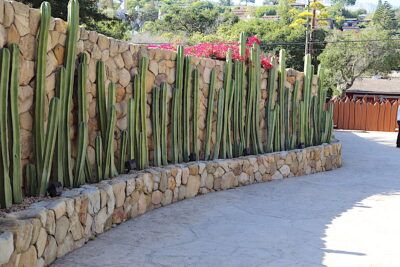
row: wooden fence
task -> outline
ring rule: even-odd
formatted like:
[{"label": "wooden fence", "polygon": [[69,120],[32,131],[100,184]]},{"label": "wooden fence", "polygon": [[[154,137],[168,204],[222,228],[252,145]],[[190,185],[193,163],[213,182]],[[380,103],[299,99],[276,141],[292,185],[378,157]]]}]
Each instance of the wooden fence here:
[{"label": "wooden fence", "polygon": [[400,100],[394,101],[373,102],[368,102],[364,99],[360,100],[351,100],[348,98],[343,99],[337,99],[333,101],[334,105],[334,122],[335,128],[342,129],[358,130],[377,131],[395,132],[397,128],[397,110],[400,103]]}]

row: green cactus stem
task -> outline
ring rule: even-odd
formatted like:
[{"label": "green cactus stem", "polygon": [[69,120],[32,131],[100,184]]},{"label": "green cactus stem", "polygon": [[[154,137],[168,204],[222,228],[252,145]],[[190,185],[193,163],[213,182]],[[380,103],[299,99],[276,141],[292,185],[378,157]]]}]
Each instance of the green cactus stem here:
[{"label": "green cactus stem", "polygon": [[106,137],[107,125],[107,114],[106,101],[105,96],[106,98],[105,85],[105,67],[104,62],[98,60],[97,65],[96,75],[97,97],[97,107],[99,116],[100,130],[102,138]]},{"label": "green cactus stem", "polygon": [[128,119],[128,144],[129,142],[128,149],[128,156],[130,160],[135,160],[136,148],[135,121],[135,101],[132,97],[128,102],[128,115],[127,113]]},{"label": "green cactus stem", "polygon": [[128,138],[128,133],[126,130],[122,130],[121,133],[121,140],[119,160],[119,166],[118,171],[120,174],[124,174],[125,172],[125,167],[126,157]]},{"label": "green cactus stem", "polygon": [[228,127],[228,122],[230,119],[231,115],[229,112],[229,105],[231,94],[232,96],[231,90],[233,89],[231,85],[232,85],[232,51],[230,48],[227,53],[226,61],[225,66],[223,86],[224,94],[224,100],[223,109],[224,107],[223,116],[222,136],[221,151],[221,158],[226,158],[227,156],[227,146],[230,145],[230,141],[228,137],[230,130]]},{"label": "green cactus stem", "polygon": [[58,122],[60,115],[60,102],[57,97],[53,97],[51,101],[50,100],[49,116],[46,133],[45,140],[45,147],[43,157],[43,166],[39,184],[40,187],[38,191],[40,196],[44,196],[46,193],[49,180],[51,174],[51,170],[55,145],[57,134],[58,126]]},{"label": "green cactus stem", "polygon": [[95,151],[96,169],[96,173],[97,181],[99,181],[104,180],[104,176],[103,169],[104,171],[103,160],[103,147],[102,143],[103,143],[102,139],[100,135],[97,135],[95,139]]},{"label": "green cactus stem", "polygon": [[104,178],[107,179],[111,178],[117,175],[116,170],[112,170],[116,167],[114,165],[113,167],[114,151],[114,128],[116,120],[116,116],[115,105],[112,106],[108,108],[108,123],[106,140],[105,144],[104,167]]},{"label": "green cactus stem", "polygon": [[141,134],[143,135],[141,139],[142,143],[141,155],[142,157],[142,168],[146,168],[149,166],[148,161],[148,148],[146,118],[147,97],[146,90],[147,86],[146,73],[148,69],[149,63],[149,59],[145,57],[143,57],[140,62],[140,110]]},{"label": "green cactus stem", "polygon": [[258,44],[255,43],[253,44],[252,63],[253,72],[252,70],[253,77],[254,89],[254,117],[253,115],[254,121],[253,131],[254,133],[254,150],[258,153],[263,153],[263,147],[262,142],[260,137],[260,133],[259,104],[261,97],[261,74],[260,53],[260,49]]},{"label": "green cactus stem", "polygon": [[214,148],[214,159],[218,159],[220,154],[220,150],[222,137],[223,125],[224,102],[225,98],[225,94],[224,89],[221,89],[219,92],[218,103],[217,120],[217,124],[216,141]]},{"label": "green cactus stem", "polygon": [[304,142],[305,147],[310,145],[311,135],[310,130],[311,132],[310,126],[311,106],[311,102],[312,94],[311,96],[312,84],[312,78],[313,74],[311,62],[311,57],[308,53],[305,57],[304,66],[304,82],[303,93],[304,108],[303,117],[304,115],[303,122],[304,122],[302,126],[303,127],[305,143]]},{"label": "green cactus stem", "polygon": [[[65,156],[64,147],[65,134],[64,131],[65,117],[63,116],[65,107],[65,102],[60,101],[60,110],[61,114],[59,118],[59,126],[58,124],[59,129],[57,132],[57,139],[56,160],[55,165],[57,176],[58,181],[63,185],[65,181],[69,182],[64,178],[64,160]],[[57,85],[56,96],[61,100],[66,99],[66,95],[67,90],[66,89],[65,68],[61,67],[58,72],[57,79]]]},{"label": "green cactus stem", "polygon": [[154,156],[153,157],[155,166],[161,166],[161,144],[160,119],[160,89],[156,87],[153,88],[152,103],[152,123],[153,145],[153,152]]},{"label": "green cactus stem", "polygon": [[199,80],[200,78],[198,68],[194,69],[192,74],[193,76],[193,102],[192,107],[193,105],[192,124],[192,152],[196,161],[199,160],[199,156],[198,135],[198,121],[199,99]]},{"label": "green cactus stem", "polygon": [[286,131],[285,131],[287,123],[286,122],[286,111],[285,107],[287,103],[285,103],[286,101],[285,93],[286,89],[285,87],[286,77],[286,60],[285,51],[282,49],[279,54],[279,92],[280,114],[280,144],[282,150],[286,149]]},{"label": "green cactus stem", "polygon": [[65,56],[65,77],[66,91],[63,95],[66,99],[60,99],[62,104],[61,111],[63,117],[62,121],[63,125],[63,135],[64,145],[63,149],[64,153],[64,184],[67,186],[73,186],[73,173],[71,152],[70,128],[69,124],[71,113],[75,71],[76,52],[77,48],[76,43],[77,43],[79,28],[79,5],[78,0],[70,0],[68,6],[68,15],[67,40]]},{"label": "green cactus stem", "polygon": [[182,110],[183,102],[182,104],[184,81],[184,71],[185,61],[184,50],[182,46],[178,46],[177,50],[176,67],[176,79],[177,101],[176,105],[177,121],[177,133],[176,144],[177,150],[178,162],[183,162],[183,121],[182,114],[183,108]]},{"label": "green cactus stem", "polygon": [[45,98],[46,76],[46,61],[48,40],[49,32],[49,28],[51,12],[51,8],[49,2],[42,2],[40,9],[41,15],[39,32],[38,36],[37,57],[36,79],[35,102],[34,129],[36,169],[39,177],[41,174],[43,162],[42,156],[43,157],[45,130],[44,124],[45,104],[44,105]]},{"label": "green cactus stem", "polygon": [[87,101],[87,92],[86,85],[88,66],[88,56],[85,52],[81,55],[80,62],[78,68],[78,121],[79,125],[78,130],[78,151],[75,169],[74,184],[75,187],[79,186],[85,183],[85,171],[87,154],[88,138],[88,124]]},{"label": "green cactus stem", "polygon": [[215,69],[212,69],[210,76],[210,81],[208,95],[207,106],[206,125],[206,129],[205,150],[204,160],[209,160],[210,158],[211,143],[213,115],[214,111],[214,106],[215,86],[215,77],[216,77],[215,73]]},{"label": "green cactus stem", "polygon": [[268,100],[266,109],[267,139],[266,152],[270,152],[274,151],[274,147],[275,131],[275,126],[277,117],[277,113],[274,112],[275,108],[277,91],[277,86],[278,68],[276,63],[276,59],[273,57],[271,61],[273,66],[269,71],[268,76],[269,85],[268,83]]},{"label": "green cactus stem", "polygon": [[161,151],[161,157],[162,165],[167,165],[168,163],[168,158],[167,141],[167,137],[168,115],[168,107],[167,96],[168,92],[167,85],[166,83],[162,83],[161,86],[161,93],[160,114],[160,123],[161,131],[160,135]]},{"label": "green cactus stem", "polygon": [[192,81],[191,60],[190,55],[185,57],[184,69],[185,73],[184,74],[184,86],[182,91],[183,95],[183,107],[182,118],[183,118],[182,135],[183,139],[182,148],[183,161],[188,162],[190,154],[190,119],[191,101]]},{"label": "green cactus stem", "polygon": [[297,79],[295,82],[293,95],[292,102],[292,107],[291,114],[292,112],[291,118],[292,116],[292,130],[291,143],[290,148],[293,149],[297,148],[298,144],[298,135],[300,134],[298,128],[299,125],[298,120],[299,114],[298,112],[300,104],[298,97],[299,93],[299,82]]},{"label": "green cactus stem", "polygon": [[13,199],[14,203],[21,203],[23,199],[22,190],[21,158],[20,135],[20,125],[18,105],[19,76],[19,55],[20,51],[18,45],[12,43],[10,47],[11,53],[11,66],[10,89],[10,108],[11,114],[12,142],[12,149],[11,160],[12,166],[11,171],[12,183],[13,195]]},{"label": "green cactus stem", "polygon": [[12,205],[13,197],[12,189],[9,170],[10,165],[9,152],[8,120],[8,97],[9,91],[10,57],[10,53],[7,48],[3,48],[0,52],[0,66],[1,70],[0,75],[0,139],[0,147],[1,151],[0,156],[0,206],[3,208],[8,208]]},{"label": "green cactus stem", "polygon": [[26,172],[27,184],[27,188],[29,196],[36,196],[37,194],[38,183],[36,173],[36,169],[34,164],[27,164],[25,172]]}]

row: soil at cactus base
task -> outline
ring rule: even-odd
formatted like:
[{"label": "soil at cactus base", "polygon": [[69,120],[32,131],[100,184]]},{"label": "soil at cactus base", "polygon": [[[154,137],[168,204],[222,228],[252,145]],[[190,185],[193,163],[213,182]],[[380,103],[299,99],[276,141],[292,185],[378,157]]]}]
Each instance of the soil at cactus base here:
[{"label": "soil at cactus base", "polygon": [[20,211],[25,209],[29,207],[31,204],[42,201],[43,200],[51,198],[49,197],[28,197],[24,198],[23,202],[19,204],[13,204],[10,208],[6,209],[0,209],[0,217],[5,217],[7,213],[10,213]]}]

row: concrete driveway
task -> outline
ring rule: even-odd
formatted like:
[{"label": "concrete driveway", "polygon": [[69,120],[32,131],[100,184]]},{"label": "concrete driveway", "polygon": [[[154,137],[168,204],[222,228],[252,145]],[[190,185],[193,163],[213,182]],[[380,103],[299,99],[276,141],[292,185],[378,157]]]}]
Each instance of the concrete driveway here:
[{"label": "concrete driveway", "polygon": [[400,149],[394,148],[396,133],[335,132],[336,137],[343,142],[343,168],[334,171],[261,184],[257,184],[198,197],[152,211],[136,219],[127,222],[107,232],[78,250],[57,261],[53,266],[256,266],[400,266]]}]

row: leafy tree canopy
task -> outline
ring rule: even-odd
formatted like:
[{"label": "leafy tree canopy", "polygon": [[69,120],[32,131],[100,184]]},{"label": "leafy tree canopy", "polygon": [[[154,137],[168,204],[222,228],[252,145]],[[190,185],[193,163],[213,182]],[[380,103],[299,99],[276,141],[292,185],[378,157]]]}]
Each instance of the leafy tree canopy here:
[{"label": "leafy tree canopy", "polygon": [[373,17],[373,21],[376,26],[382,29],[392,31],[396,31],[398,26],[398,22],[397,20],[395,11],[391,5],[386,1],[383,4],[381,0],[379,0],[378,5]]}]

